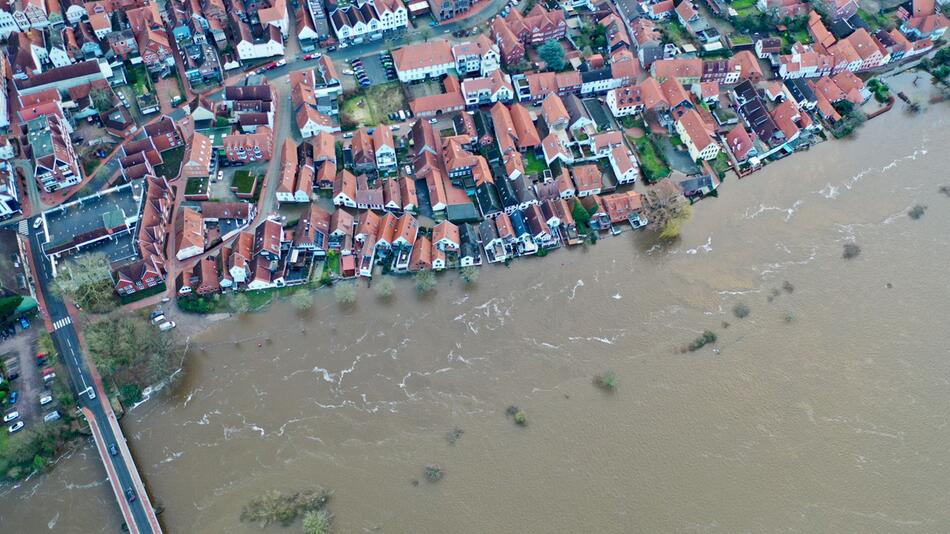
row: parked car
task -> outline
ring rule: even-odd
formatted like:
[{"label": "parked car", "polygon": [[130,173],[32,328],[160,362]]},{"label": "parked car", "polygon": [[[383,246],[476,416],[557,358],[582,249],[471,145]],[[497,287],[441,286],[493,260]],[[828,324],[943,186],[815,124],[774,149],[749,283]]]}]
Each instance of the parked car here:
[{"label": "parked car", "polygon": [[29,328],[30,327],[30,323],[28,321],[25,317],[21,317],[19,322],[21,326],[24,330]]},{"label": "parked car", "polygon": [[315,60],[321,58],[323,54],[321,53],[312,53],[308,54],[305,54],[303,57],[304,60]]},{"label": "parked car", "polygon": [[41,217],[37,217],[34,221],[33,225],[32,225],[34,229],[36,229],[40,228],[43,224],[43,218]]},{"label": "parked car", "polygon": [[430,124],[434,124],[438,122],[438,119],[435,117],[431,118],[430,117],[429,122]]},{"label": "parked car", "polygon": [[169,321],[161,324],[159,326],[160,331],[168,331],[176,327],[176,323],[173,321]]},{"label": "parked car", "polygon": [[11,434],[16,432],[20,430],[25,426],[23,421],[19,421],[14,424],[10,426],[9,426],[8,430]]},{"label": "parked car", "polygon": [[223,180],[223,170],[218,170],[217,175],[217,181],[219,181]]},{"label": "parked car", "polygon": [[46,422],[50,422],[54,421],[59,420],[61,416],[60,416],[59,412],[54,410],[44,416],[44,421]]},{"label": "parked car", "polygon": [[56,378],[56,376],[55,372],[50,372],[49,374],[45,374],[43,377],[44,382],[49,382]]},{"label": "parked car", "polygon": [[6,423],[14,420],[18,418],[20,414],[16,411],[12,411],[6,414],[5,414],[3,418],[3,422]]},{"label": "parked car", "polygon": [[45,395],[41,397],[39,401],[41,406],[47,405],[53,401],[53,397],[50,395]]},{"label": "parked car", "polygon": [[344,75],[353,75],[354,73],[354,71],[350,69],[346,69],[342,71]]},{"label": "parked car", "polygon": [[274,68],[279,68],[285,66],[286,66],[287,62],[285,59],[280,59],[282,60],[278,60],[274,65]]},{"label": "parked car", "polygon": [[155,318],[163,315],[163,311],[159,309],[151,312],[150,317],[150,319],[155,319]]},{"label": "parked car", "polygon": [[16,391],[11,391],[10,394],[9,398],[9,402],[11,405],[15,405],[17,401],[18,397],[18,392]]}]

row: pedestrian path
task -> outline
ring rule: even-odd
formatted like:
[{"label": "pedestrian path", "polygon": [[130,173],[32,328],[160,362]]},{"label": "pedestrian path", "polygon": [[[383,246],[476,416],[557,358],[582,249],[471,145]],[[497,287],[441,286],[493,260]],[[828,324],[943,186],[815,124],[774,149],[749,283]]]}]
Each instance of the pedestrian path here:
[{"label": "pedestrian path", "polygon": [[70,325],[72,323],[70,315],[66,317],[58,320],[54,322],[54,330],[57,330],[66,326]]},{"label": "pedestrian path", "polygon": [[24,236],[28,236],[29,234],[28,221],[24,219],[19,221],[18,228],[18,233]]}]

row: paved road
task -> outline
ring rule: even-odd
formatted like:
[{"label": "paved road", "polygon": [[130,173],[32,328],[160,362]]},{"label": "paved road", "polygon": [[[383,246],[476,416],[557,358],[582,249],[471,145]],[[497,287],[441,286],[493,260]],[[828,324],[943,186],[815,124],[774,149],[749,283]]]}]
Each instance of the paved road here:
[{"label": "paved road", "polygon": [[[51,335],[77,394],[78,405],[92,415],[90,422],[106,445],[116,444],[121,453],[116,456],[107,455],[105,449],[99,449],[111,480],[116,485],[117,497],[124,516],[133,518],[134,525],[130,525],[132,531],[144,534],[161,532],[153,511],[144,508],[151,505],[117,422],[105,396],[83,357],[77,330],[63,300],[47,289],[53,280],[52,267],[41,250],[42,230],[33,230],[31,223],[29,239],[36,283],[45,300],[45,311],[54,327]],[[137,499],[130,504],[123,494],[127,488],[136,488]]]}]

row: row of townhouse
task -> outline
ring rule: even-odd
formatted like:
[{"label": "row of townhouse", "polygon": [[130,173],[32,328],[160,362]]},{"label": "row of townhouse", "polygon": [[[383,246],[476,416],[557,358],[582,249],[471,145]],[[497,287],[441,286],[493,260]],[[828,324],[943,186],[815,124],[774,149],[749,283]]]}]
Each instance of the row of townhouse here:
[{"label": "row of townhouse", "polygon": [[932,49],[934,40],[939,39],[950,25],[950,20],[935,11],[933,2],[914,0],[914,15],[909,14],[900,29],[870,31],[863,27],[858,27],[847,36],[837,39],[825,26],[820,16],[814,10],[809,13],[808,31],[813,41],[812,45],[794,44],[789,54],[768,54],[780,77],[784,79],[820,77],[839,73],[843,71],[861,72],[878,68],[888,64],[920,55]]},{"label": "row of townhouse", "polygon": [[567,23],[563,12],[560,8],[551,10],[540,4],[536,4],[525,16],[517,9],[513,9],[507,17],[496,17],[492,23],[491,30],[492,38],[499,48],[503,62],[507,65],[512,65],[521,61],[525,56],[526,47],[533,47],[548,41],[555,41],[564,38],[567,33]]},{"label": "row of townhouse", "polygon": [[388,33],[403,30],[408,26],[408,13],[404,4],[399,0],[361,0],[356,2],[340,5],[336,2],[330,2],[329,19],[339,41],[356,44],[369,40],[378,40]]},{"label": "row of townhouse", "polygon": [[169,224],[174,203],[174,197],[167,181],[164,177],[150,175],[143,178],[145,191],[140,211],[135,242],[137,253],[137,258],[113,269],[112,276],[115,291],[120,295],[126,296],[155,287],[163,283],[166,277],[166,262],[165,249]]}]

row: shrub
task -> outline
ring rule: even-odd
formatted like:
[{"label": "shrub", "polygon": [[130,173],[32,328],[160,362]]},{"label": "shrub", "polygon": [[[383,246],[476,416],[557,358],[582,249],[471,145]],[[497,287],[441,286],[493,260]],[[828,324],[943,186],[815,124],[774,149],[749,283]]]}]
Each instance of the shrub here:
[{"label": "shrub", "polygon": [[921,205],[917,204],[909,210],[908,214],[911,219],[916,220],[920,219],[924,214],[927,208],[926,206]]},{"label": "shrub", "polygon": [[452,430],[446,435],[446,439],[450,445],[453,445],[460,439],[464,432],[464,430],[457,427]]},{"label": "shrub", "polygon": [[437,282],[435,275],[432,271],[420,271],[415,276],[415,282],[417,291],[422,294],[430,292],[435,288]]},{"label": "shrub", "polygon": [[275,490],[267,491],[262,495],[253,499],[243,507],[240,517],[241,522],[260,523],[263,527],[273,523],[278,523],[284,526],[290,525],[300,513],[323,511],[330,498],[329,492],[312,490],[285,494]]},{"label": "shrub", "polygon": [[516,406],[512,405],[506,409],[506,414],[511,417],[512,417],[515,423],[520,426],[526,426],[527,423],[526,418],[526,413],[520,408]]},{"label": "shrub", "polygon": [[843,259],[852,259],[856,257],[860,254],[861,250],[857,244],[853,243],[848,243],[843,246]]},{"label": "shrub", "polygon": [[329,513],[325,510],[320,510],[316,511],[309,511],[305,513],[302,524],[304,534],[326,534],[329,532],[331,517]]},{"label": "shrub", "polygon": [[617,375],[612,371],[607,371],[594,377],[594,384],[601,389],[608,391],[614,391],[617,386]]},{"label": "shrub", "polygon": [[703,334],[690,343],[687,348],[691,352],[698,350],[704,346],[712,343],[716,342],[717,338],[716,334],[712,331],[706,330]]},{"label": "shrub", "polygon": [[356,284],[352,282],[347,283],[340,283],[335,286],[334,293],[335,298],[338,304],[347,305],[355,303],[357,298]]},{"label": "shrub", "polygon": [[751,312],[749,307],[743,303],[737,303],[733,308],[733,312],[736,318],[742,319],[747,317]]},{"label": "shrub", "polygon": [[436,464],[430,464],[425,467],[425,475],[426,479],[430,482],[437,482],[441,480],[444,476],[444,472],[440,466]]}]

